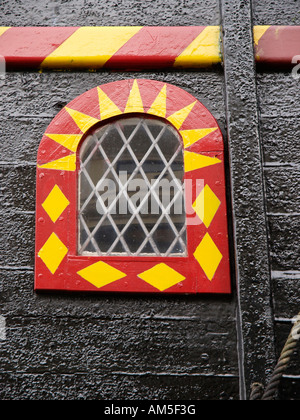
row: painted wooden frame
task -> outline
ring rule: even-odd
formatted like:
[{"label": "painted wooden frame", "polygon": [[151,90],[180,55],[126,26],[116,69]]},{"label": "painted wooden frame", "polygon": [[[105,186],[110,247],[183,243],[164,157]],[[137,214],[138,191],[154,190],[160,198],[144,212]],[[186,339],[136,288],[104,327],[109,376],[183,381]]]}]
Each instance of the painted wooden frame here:
[{"label": "painted wooden frame", "polygon": [[[115,82],[92,89],[72,101],[56,116],[47,129],[39,147],[37,163],[36,236],[36,257],[35,290],[46,290],[164,293],[230,293],[231,289],[229,258],[223,140],[221,131],[216,121],[209,111],[197,100],[187,92],[175,86],[156,81],[140,79]],[[81,256],[77,255],[77,189],[79,161],[78,152],[87,132],[95,125],[114,117],[131,114],[146,114],[161,118],[174,126],[182,138],[184,154],[185,180],[191,180],[190,207],[187,211],[187,225],[188,257],[111,257]],[[205,180],[201,191],[197,191],[198,180]],[[204,207],[199,206],[200,200]]]}]

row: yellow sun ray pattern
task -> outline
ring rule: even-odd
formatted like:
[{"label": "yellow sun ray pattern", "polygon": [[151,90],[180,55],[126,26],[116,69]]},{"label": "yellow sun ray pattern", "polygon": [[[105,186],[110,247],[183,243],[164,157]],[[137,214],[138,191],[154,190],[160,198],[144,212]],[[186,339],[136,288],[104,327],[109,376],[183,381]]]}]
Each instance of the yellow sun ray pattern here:
[{"label": "yellow sun ray pattern", "polygon": [[[82,136],[93,126],[99,122],[120,115],[133,112],[144,113],[145,110],[137,80],[134,80],[130,92],[124,113],[119,108],[100,87],[97,88],[99,100],[100,115],[100,119],[95,118],[79,111],[66,107],[65,109],[82,132],[82,134],[54,134],[46,133],[47,137],[68,149],[72,152],[76,153]],[[187,172],[198,168],[212,165],[220,162],[219,160],[188,152],[185,152],[185,169]],[[148,114],[164,118],[166,117],[167,109],[167,85],[165,84],[160,91],[149,109]],[[180,131],[184,144],[185,149],[219,128],[215,127]],[[76,155],[66,156],[39,166],[41,168],[59,170],[76,171]],[[175,112],[166,119],[179,130],[182,126],[192,111],[197,101]]]},{"label": "yellow sun ray pattern", "polygon": [[129,113],[133,112],[144,113],[144,108],[139,88],[137,80],[135,80],[132,87],[126,107],[124,113]]},{"label": "yellow sun ray pattern", "polygon": [[184,130],[179,132],[182,136],[184,144],[184,147],[187,148],[189,147],[200,140],[204,138],[218,129],[218,127],[214,127],[216,128],[207,128],[191,130]]},{"label": "yellow sun ray pattern", "polygon": [[165,118],[167,110],[166,108],[167,94],[167,85],[164,85],[164,86],[151,106],[148,112],[149,114],[164,118]]},{"label": "yellow sun ray pattern", "polygon": [[87,130],[100,121],[101,120],[99,120],[88,115],[82,113],[78,111],[65,107],[66,110],[72,118],[82,132],[85,133]]},{"label": "yellow sun ray pattern", "polygon": [[73,155],[66,156],[60,159],[52,161],[42,165],[38,165],[39,168],[47,169],[51,169],[63,171],[69,171],[74,172],[76,169],[76,154],[71,154]]},{"label": "yellow sun ray pattern", "polygon": [[180,129],[183,124],[191,112],[197,102],[196,100],[195,102],[180,110],[176,112],[169,117],[168,116],[168,121],[172,123],[177,129]]},{"label": "yellow sun ray pattern", "polygon": [[79,134],[52,134],[46,133],[46,136],[52,140],[73,152],[76,152],[77,150],[78,145],[83,135]]},{"label": "yellow sun ray pattern", "polygon": [[103,91],[99,86],[98,88],[99,104],[100,108],[100,112],[101,120],[103,120],[122,114],[120,110],[116,105]]},{"label": "yellow sun ray pattern", "polygon": [[207,155],[201,155],[196,153],[185,151],[184,154],[185,172],[190,172],[199,169],[214,165],[221,163],[222,162],[218,158],[206,156]]}]

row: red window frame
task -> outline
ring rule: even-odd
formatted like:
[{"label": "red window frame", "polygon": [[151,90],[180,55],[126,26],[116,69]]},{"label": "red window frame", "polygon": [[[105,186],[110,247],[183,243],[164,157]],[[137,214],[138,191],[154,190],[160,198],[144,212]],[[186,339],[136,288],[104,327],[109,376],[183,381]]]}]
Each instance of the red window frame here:
[{"label": "red window frame", "polygon": [[[205,106],[190,94],[178,87],[158,81],[140,79],[142,80],[124,80],[103,85],[86,92],[68,104],[52,121],[46,131],[40,144],[37,160],[36,221],[35,290],[111,292],[168,293],[186,294],[205,293],[231,293],[227,217],[226,192],[224,164],[224,145],[222,133],[215,119]],[[184,153],[185,181],[190,180],[191,190],[186,197],[187,211],[187,257],[127,256],[77,256],[78,204],[78,173],[80,162],[78,156],[79,148],[90,129],[102,121],[108,122],[111,117],[141,113],[158,117],[171,123],[180,134],[183,144]],[[201,201],[204,212],[199,210],[201,206],[197,201]]]}]

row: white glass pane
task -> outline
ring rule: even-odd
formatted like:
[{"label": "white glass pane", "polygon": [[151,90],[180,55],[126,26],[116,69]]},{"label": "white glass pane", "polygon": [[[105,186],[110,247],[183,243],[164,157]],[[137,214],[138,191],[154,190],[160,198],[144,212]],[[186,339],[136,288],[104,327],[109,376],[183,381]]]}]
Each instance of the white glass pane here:
[{"label": "white glass pane", "polygon": [[174,128],[158,119],[142,116],[144,117],[127,117],[112,121],[97,129],[87,137],[80,150],[79,199],[79,255],[133,255],[182,256],[186,255],[186,224],[183,182],[184,172],[183,153],[180,136]]}]

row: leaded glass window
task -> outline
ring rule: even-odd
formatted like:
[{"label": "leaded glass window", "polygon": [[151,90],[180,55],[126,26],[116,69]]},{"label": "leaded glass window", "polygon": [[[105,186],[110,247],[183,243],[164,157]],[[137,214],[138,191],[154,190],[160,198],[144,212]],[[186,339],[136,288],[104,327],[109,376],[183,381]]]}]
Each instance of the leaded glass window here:
[{"label": "leaded glass window", "polygon": [[79,255],[116,256],[186,256],[187,250],[184,184],[184,169],[182,143],[179,134],[173,126],[157,118],[141,115],[137,116],[133,115],[112,120],[92,131],[83,142],[80,151],[79,194],[79,236],[78,251]]}]

